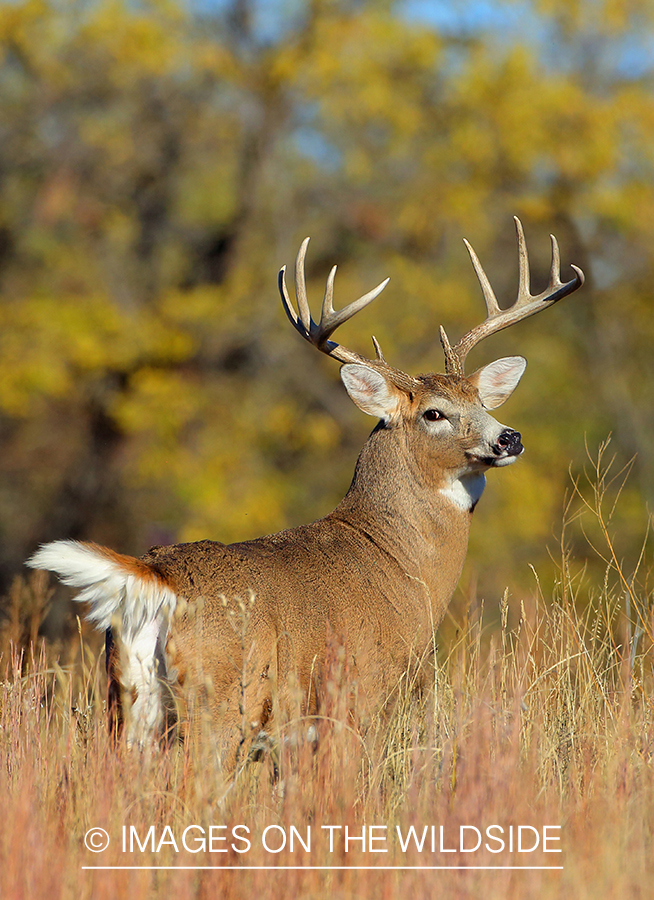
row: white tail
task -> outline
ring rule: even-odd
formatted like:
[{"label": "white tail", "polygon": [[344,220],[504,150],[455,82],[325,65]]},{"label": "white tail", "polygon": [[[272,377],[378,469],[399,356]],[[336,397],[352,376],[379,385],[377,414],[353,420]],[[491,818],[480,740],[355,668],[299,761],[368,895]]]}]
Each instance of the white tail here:
[{"label": "white tail", "polygon": [[[527,364],[522,357],[502,358],[465,377],[464,364],[468,351],[484,337],[549,306],[584,283],[580,269],[566,285],[560,280],[558,246],[553,238],[551,281],[543,294],[531,297],[526,247],[520,223],[516,220],[520,262],[519,300],[507,310],[500,309],[474,251],[469,248],[486,302],[489,318],[452,347],[441,328],[447,374],[411,376],[387,364],[375,338],[376,359],[366,359],[330,339],[336,328],[379,295],[386,282],[337,313],[332,307],[335,267],[329,276],[319,323],[312,320],[306,295],[304,261],[308,240],[301,245],[296,264],[297,312],[288,295],[283,268],[278,280],[285,311],[297,331],[318,349],[344,363],[340,377],[358,408],[380,420],[362,449],[348,494],[332,513],[314,523],[258,539],[228,546],[211,541],[154,548],[138,560],[95,545],[61,541],[46,545],[31,558],[29,566],[54,570],[66,583],[82,589],[77,599],[90,605],[89,618],[101,628],[110,629],[118,651],[110,665],[111,683],[117,687],[128,743],[146,744],[166,726],[166,693],[176,684],[196,684],[231,764],[236,746],[260,733],[276,710],[288,708],[297,684],[304,713],[317,713],[321,704],[326,635],[335,634],[347,644],[350,676],[361,710],[376,709],[392,698],[409,668],[420,669],[458,581],[466,552],[471,515],[485,486],[485,471],[513,463],[523,450],[520,433],[500,424],[487,412],[503,403],[515,388]],[[253,607],[242,599],[254,595]]]},{"label": "white tail", "polygon": [[120,714],[127,720],[126,738],[129,745],[136,744],[142,745],[162,729],[165,717],[167,668],[165,650],[169,634],[169,623],[177,603],[177,596],[156,573],[133,558],[120,555],[98,545],[67,541],[57,541],[41,547],[28,562],[32,567],[55,571],[66,585],[82,589],[75,599],[90,606],[86,617],[102,630],[111,629],[118,651],[111,674],[121,685],[121,704],[130,706],[129,711],[122,709]]}]

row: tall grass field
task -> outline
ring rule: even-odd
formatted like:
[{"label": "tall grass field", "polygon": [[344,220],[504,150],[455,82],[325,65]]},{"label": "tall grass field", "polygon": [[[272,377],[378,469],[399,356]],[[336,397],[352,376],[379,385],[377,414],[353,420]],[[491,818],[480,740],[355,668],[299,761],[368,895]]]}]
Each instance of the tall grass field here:
[{"label": "tall grass field", "polygon": [[[325,713],[315,722],[277,722],[274,749],[256,761],[242,761],[234,779],[223,774],[212,752],[211,734],[140,753],[113,744],[106,727],[104,655],[95,635],[82,625],[70,646],[55,647],[41,641],[37,631],[51,591],[43,575],[15,584],[3,630],[0,670],[0,898],[81,898],[258,898],[507,898],[646,898],[654,896],[654,733],[653,620],[646,532],[640,558],[623,561],[616,550],[615,511],[620,489],[600,457],[589,487],[575,486],[566,517],[553,587],[544,588],[536,572],[530,596],[506,595],[457,605],[438,636],[432,687],[418,696],[408,684],[398,686],[392,710],[374,722],[360,723],[349,701],[343,650],[336,644],[328,648],[332,676]],[[591,551],[584,567],[567,552],[566,529],[584,530]]]}]

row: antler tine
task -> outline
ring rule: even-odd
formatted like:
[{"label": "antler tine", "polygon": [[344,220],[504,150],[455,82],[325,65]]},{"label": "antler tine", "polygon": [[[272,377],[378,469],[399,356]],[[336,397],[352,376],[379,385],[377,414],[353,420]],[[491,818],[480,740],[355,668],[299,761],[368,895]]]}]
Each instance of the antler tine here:
[{"label": "antler tine", "polygon": [[321,310],[321,318],[320,322],[321,326],[334,316],[333,301],[334,282],[337,269],[335,264],[331,269],[328,276]]},{"label": "antler tine", "polygon": [[[544,295],[551,290],[557,290],[566,288],[568,284],[562,282],[560,274],[560,255],[559,246],[556,237],[552,234],[550,234],[552,249],[552,254],[549,283]],[[554,302],[577,288],[582,286],[585,281],[585,276],[582,270],[577,266],[571,263],[571,267],[575,273],[578,284],[570,290],[552,300]]]},{"label": "antler tine", "polygon": [[376,352],[376,356],[377,360],[383,363],[386,363],[386,361],[380,345],[378,341],[374,335],[372,335],[372,341]]},{"label": "antler tine", "polygon": [[516,230],[518,246],[519,279],[518,294],[515,303],[515,305],[527,302],[531,299],[530,290],[530,273],[528,253],[522,224],[518,217],[514,215],[514,221]]},{"label": "antler tine", "polygon": [[311,237],[306,237],[302,243],[297,254],[295,265],[295,277],[296,293],[299,316],[301,321],[308,333],[311,333],[313,322],[311,318],[306,291],[306,285],[304,269],[304,264],[307,248]]},{"label": "antler tine", "polygon": [[368,305],[382,292],[391,279],[387,278],[377,286],[340,310],[335,312],[333,308],[333,285],[337,266],[333,266],[328,277],[323,303],[319,328],[320,339],[323,343],[338,327]]},{"label": "antler tine", "polygon": [[[551,257],[550,276],[548,288],[552,288],[560,286],[562,284],[560,276],[560,252],[558,242],[556,238],[553,234],[550,234],[551,248]],[[576,269],[573,265],[572,269]]]},{"label": "antler tine", "polygon": [[463,240],[469,254],[483,294],[488,314],[490,316],[496,315],[500,310],[493,289],[476,253],[470,243],[464,238]]},{"label": "antler tine", "polygon": [[519,281],[517,298],[511,307],[503,310],[499,307],[490,283],[471,245],[465,241],[468,250],[483,293],[488,314],[486,320],[464,335],[454,347],[450,347],[447,337],[441,328],[441,341],[444,345],[446,370],[448,374],[463,375],[465,359],[470,350],[486,337],[512,325],[550,306],[583,285],[585,277],[581,269],[572,265],[575,277],[567,283],[562,282],[560,274],[560,254],[556,238],[551,234],[552,252],[549,281],[545,290],[537,295],[530,295],[530,272],[527,248],[522,224],[518,218],[514,217],[517,235],[519,266]]},{"label": "antler tine", "polygon": [[406,390],[414,390],[417,382],[411,376],[389,365],[385,360],[378,342],[373,338],[376,354],[376,360],[368,359],[329,339],[337,328],[373,301],[387,285],[390,279],[386,279],[370,291],[338,311],[334,311],[333,304],[334,281],[337,267],[333,266],[328,277],[321,312],[320,320],[317,324],[311,317],[307,296],[304,264],[309,238],[305,238],[297,255],[295,267],[295,277],[297,304],[297,313],[290,299],[285,278],[286,266],[282,267],[279,273],[278,281],[283,307],[294,328],[310,343],[322,352],[344,363],[361,363],[384,371],[396,385]]},{"label": "antler tine", "polygon": [[282,300],[282,304],[287,316],[294,327],[303,337],[307,338],[307,331],[302,323],[291,302],[285,280],[286,266],[284,265],[280,270],[278,276],[278,286]]}]

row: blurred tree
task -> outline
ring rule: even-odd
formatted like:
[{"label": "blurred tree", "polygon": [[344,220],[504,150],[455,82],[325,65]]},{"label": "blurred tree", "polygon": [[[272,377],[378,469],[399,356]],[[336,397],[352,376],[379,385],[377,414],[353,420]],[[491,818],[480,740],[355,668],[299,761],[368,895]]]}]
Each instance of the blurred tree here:
[{"label": "blurred tree", "polygon": [[517,352],[530,358],[527,378],[503,418],[524,432],[528,455],[491,484],[476,515],[472,555],[488,591],[528,576],[527,562],[539,563],[558,520],[570,464],[582,466],[584,433],[592,447],[612,429],[621,455],[637,454],[635,486],[654,500],[654,424],[651,417],[654,241],[654,105],[651,69],[632,48],[654,37],[651,3],[541,0],[519,3],[536,27],[500,37],[468,18],[460,31],[407,17],[402,4],[367,0],[313,0],[304,4],[261,6],[242,0],[195,8],[172,2],[20,0],[0,6],[0,575],[6,581],[37,541],[66,536],[98,540],[137,554],[154,542],[202,538],[237,540],[317,517],[342,497],[369,423],[350,407],[331,365],[299,343],[280,311],[275,280],[280,263],[291,261],[304,234],[314,234],[308,260],[310,291],[318,299],[330,264],[338,261],[337,302],[345,302],[389,274],[393,282],[374,307],[343,328],[345,342],[364,350],[374,329],[390,359],[409,370],[442,370],[438,324],[455,336],[481,316],[480,294],[460,239],[465,233],[477,250],[501,299],[513,296],[517,257],[509,216],[520,214],[527,228],[534,286],[545,282],[549,263],[548,230],[559,236],[565,260],[585,268],[591,286],[556,309],[492,340],[470,364]]}]

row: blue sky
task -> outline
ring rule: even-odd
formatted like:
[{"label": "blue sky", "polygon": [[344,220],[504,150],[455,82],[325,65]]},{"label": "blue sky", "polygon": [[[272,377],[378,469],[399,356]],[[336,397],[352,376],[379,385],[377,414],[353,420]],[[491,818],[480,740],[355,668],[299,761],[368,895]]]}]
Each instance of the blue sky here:
[{"label": "blue sky", "polygon": [[[570,50],[558,45],[551,29],[544,18],[534,11],[535,0],[403,0],[397,4],[398,13],[409,20],[450,34],[483,33],[500,48],[516,41],[527,42],[540,49],[551,64],[565,68],[574,67],[578,62],[570,56]],[[605,40],[601,43],[603,68],[609,76],[637,77],[647,72],[654,73],[654,38],[651,29],[642,29],[636,25],[630,32],[612,40]],[[276,40],[293,19],[301,12],[307,0],[252,0],[251,5],[255,12],[259,32],[264,40]],[[230,0],[185,0],[190,7],[204,12],[219,11],[229,5]],[[589,34],[592,34],[594,21],[589,14]]]}]

